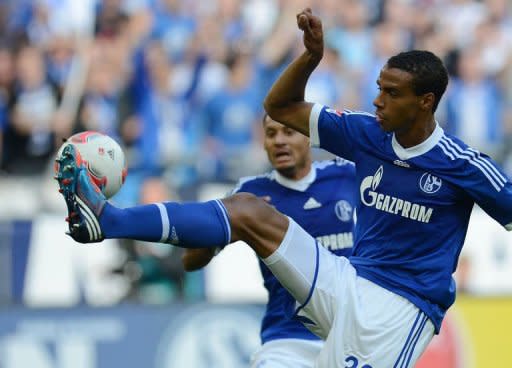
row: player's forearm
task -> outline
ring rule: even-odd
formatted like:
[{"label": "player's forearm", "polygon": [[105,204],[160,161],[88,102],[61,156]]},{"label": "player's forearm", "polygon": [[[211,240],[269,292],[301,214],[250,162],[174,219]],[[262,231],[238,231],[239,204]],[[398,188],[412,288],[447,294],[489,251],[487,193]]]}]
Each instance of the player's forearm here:
[{"label": "player's forearm", "polygon": [[321,55],[313,55],[307,50],[292,62],[285,70],[273,85],[268,94],[265,100],[265,107],[270,109],[283,107],[291,103],[303,102],[306,84],[311,74],[319,63],[321,59]]},{"label": "player's forearm", "polygon": [[182,259],[183,266],[186,271],[194,271],[202,268],[206,266],[211,260],[215,254],[215,248],[199,248],[197,249],[187,249],[185,253],[183,254]]},{"label": "player's forearm", "polygon": [[306,51],[290,64],[273,85],[266,97],[264,103],[265,110],[271,118],[295,129],[306,135],[309,135],[309,128],[308,124],[309,114],[308,104],[304,100],[305,89],[309,77],[321,60],[322,55],[314,55]]}]

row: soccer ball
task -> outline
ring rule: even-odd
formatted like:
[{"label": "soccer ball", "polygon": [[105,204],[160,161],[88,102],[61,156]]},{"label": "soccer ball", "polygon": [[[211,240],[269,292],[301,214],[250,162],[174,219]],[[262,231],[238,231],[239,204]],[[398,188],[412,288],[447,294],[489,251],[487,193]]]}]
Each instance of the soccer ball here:
[{"label": "soccer ball", "polygon": [[[63,150],[67,145],[72,144],[77,148],[87,168],[89,175],[105,196],[109,198],[116,194],[124,183],[127,173],[126,162],[124,152],[116,141],[107,135],[94,131],[86,131],[76,134],[67,139],[60,148],[57,154],[57,158],[61,155]],[[55,170],[59,169],[56,163]]]}]

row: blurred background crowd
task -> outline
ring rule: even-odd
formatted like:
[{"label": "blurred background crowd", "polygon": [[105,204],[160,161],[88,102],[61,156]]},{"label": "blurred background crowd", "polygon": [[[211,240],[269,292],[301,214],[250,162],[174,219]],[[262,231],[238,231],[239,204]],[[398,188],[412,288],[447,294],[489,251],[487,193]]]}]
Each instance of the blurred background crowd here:
[{"label": "blurred background crowd", "polygon": [[[269,168],[261,146],[261,123],[263,98],[278,74],[303,48],[294,15],[309,3],[301,0],[2,0],[0,8],[0,219],[29,218],[41,212],[64,214],[60,198],[49,195],[57,190],[51,181],[53,158],[63,139],[81,130],[97,130],[115,137],[122,145],[127,155],[129,170],[128,180],[115,200],[121,206],[169,199],[196,199],[206,183],[232,183],[241,176],[258,174]],[[414,48],[429,49],[444,59],[451,75],[449,88],[438,110],[437,118],[446,131],[457,135],[469,144],[494,158],[512,174],[512,12],[509,0],[315,0],[313,10],[324,23],[326,47],[324,59],[310,79],[306,99],[335,107],[372,111],[378,73],[387,58],[403,50]],[[146,246],[128,242],[119,244],[125,255],[112,273],[127,275],[137,285],[165,280],[180,285],[174,295],[201,295],[200,277],[188,285],[179,264],[179,249]],[[130,298],[137,288],[132,288],[124,297]]]}]

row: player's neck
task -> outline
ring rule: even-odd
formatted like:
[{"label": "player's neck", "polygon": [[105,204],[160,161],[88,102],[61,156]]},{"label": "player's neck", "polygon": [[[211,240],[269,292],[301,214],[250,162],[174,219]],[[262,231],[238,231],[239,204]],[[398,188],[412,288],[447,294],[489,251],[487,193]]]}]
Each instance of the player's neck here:
[{"label": "player's neck", "polygon": [[316,172],[314,168],[310,165],[306,167],[310,170],[305,176],[303,176],[299,179],[294,179],[290,178],[290,175],[285,176],[280,173],[280,171],[275,171],[274,177],[278,184],[286,188],[292,189],[296,191],[300,191],[303,192],[308,189],[311,184],[315,181],[316,177]]},{"label": "player's neck", "polygon": [[304,165],[306,166],[300,168],[298,167],[293,168],[293,170],[278,170],[278,173],[283,177],[288,180],[295,181],[299,181],[304,178],[310,174],[312,167],[311,163],[308,165]]},{"label": "player's neck", "polygon": [[429,138],[434,131],[436,126],[436,123],[434,117],[430,117],[426,122],[417,123],[411,126],[409,129],[395,132],[395,137],[398,143],[404,148],[408,148],[413,147],[420,144]]}]

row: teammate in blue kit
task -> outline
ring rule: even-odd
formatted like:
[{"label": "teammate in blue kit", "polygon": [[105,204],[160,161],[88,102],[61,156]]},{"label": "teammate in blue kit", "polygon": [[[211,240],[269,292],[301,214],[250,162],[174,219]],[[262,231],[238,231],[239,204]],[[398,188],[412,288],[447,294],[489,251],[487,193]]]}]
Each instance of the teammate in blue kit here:
[{"label": "teammate in blue kit", "polygon": [[[353,163],[340,159],[318,162],[312,162],[309,140],[306,136],[271,119],[266,114],[263,119],[264,139],[264,147],[274,170],[267,174],[242,179],[232,193],[247,192],[264,198],[282,213],[288,215],[334,254],[349,257],[353,241],[353,217],[356,199],[355,170]],[[261,336],[262,346],[253,357],[251,367],[285,368],[312,368],[323,344],[319,339],[304,327],[301,322],[287,315],[287,306],[293,311],[294,301],[292,296],[281,286],[276,278],[261,261],[260,268],[268,294],[268,302],[261,328]],[[214,248],[203,248],[199,249],[187,249],[183,258],[185,269],[189,271],[204,267],[214,256]]]},{"label": "teammate in blue kit", "polygon": [[[70,234],[79,242],[99,241],[106,237],[133,237],[151,241],[158,240],[189,248],[222,246],[236,240],[243,240],[250,245],[280,282],[300,304],[296,312],[308,328],[326,340],[316,362],[316,367],[386,368],[391,367],[412,367],[440,327],[445,312],[455,301],[455,284],[452,278],[464,240],[472,208],[475,202],[508,230],[512,230],[512,183],[490,158],[444,132],[434,118],[434,113],[448,83],[448,75],[440,59],[428,51],[409,51],[391,57],[381,70],[377,83],[379,91],[374,101],[375,114],[335,110],[304,101],[304,90],[309,77],[323,57],[323,32],[320,20],[307,9],[296,16],[306,50],[288,66],[271,89],[265,100],[265,108],[272,118],[309,136],[312,143],[354,162],[359,196],[353,253],[349,258],[334,256],[296,223],[254,195],[242,193],[217,201],[185,204],[165,203],[120,210],[108,203],[87,175],[74,148],[69,145],[60,159],[60,185],[70,212],[78,214],[70,217]],[[146,216],[148,225],[142,225],[137,219]]]}]

